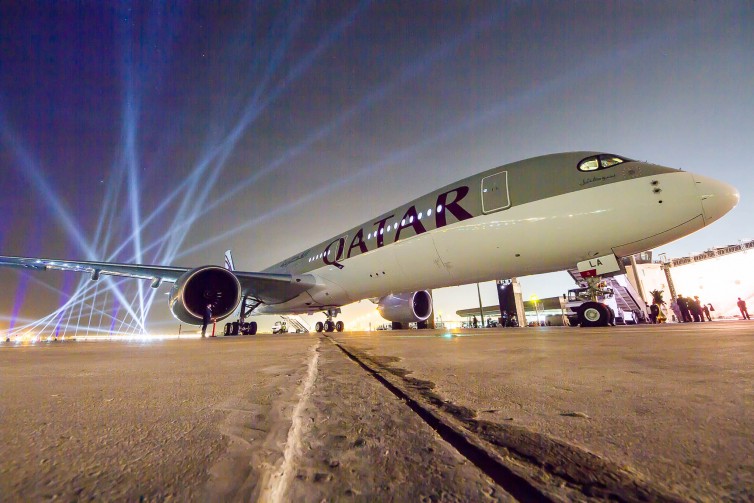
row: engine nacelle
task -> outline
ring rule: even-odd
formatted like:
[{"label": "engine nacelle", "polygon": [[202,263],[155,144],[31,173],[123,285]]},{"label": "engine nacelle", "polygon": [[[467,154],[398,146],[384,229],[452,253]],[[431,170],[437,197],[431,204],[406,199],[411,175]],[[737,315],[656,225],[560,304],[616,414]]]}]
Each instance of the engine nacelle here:
[{"label": "engine nacelle", "polygon": [[187,271],[176,282],[170,292],[169,306],[172,313],[177,319],[185,323],[198,325],[202,324],[206,306],[211,303],[213,318],[222,319],[232,314],[240,303],[241,293],[241,286],[237,277],[229,270],[216,266],[204,266]]},{"label": "engine nacelle", "polygon": [[413,292],[387,295],[379,300],[377,309],[382,317],[392,322],[403,323],[422,322],[429,318],[432,312],[432,301],[431,296],[428,291],[417,291]]}]

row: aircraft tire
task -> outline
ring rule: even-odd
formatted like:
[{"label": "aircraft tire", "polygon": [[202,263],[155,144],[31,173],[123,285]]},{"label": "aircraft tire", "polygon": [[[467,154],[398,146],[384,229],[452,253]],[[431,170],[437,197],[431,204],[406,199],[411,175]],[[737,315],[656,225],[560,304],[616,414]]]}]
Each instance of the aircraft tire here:
[{"label": "aircraft tire", "polygon": [[250,322],[248,325],[248,334],[251,335],[255,335],[257,332],[257,322]]},{"label": "aircraft tire", "polygon": [[601,303],[590,301],[580,305],[578,312],[578,317],[580,326],[585,327],[607,326],[609,321],[608,307]]},{"label": "aircraft tire", "polygon": [[224,328],[224,336],[226,336],[230,335],[231,328],[230,323],[225,323]]},{"label": "aircraft tire", "polygon": [[323,331],[324,327],[323,323],[321,322],[316,322],[315,327],[315,331],[319,333]]},{"label": "aircraft tire", "polygon": [[326,332],[330,333],[333,332],[335,328],[335,324],[331,321],[329,321],[329,320],[325,322],[324,327],[325,332]]},{"label": "aircraft tire", "polygon": [[344,330],[344,324],[342,321],[338,321],[335,325],[335,328],[337,332],[343,332]]}]

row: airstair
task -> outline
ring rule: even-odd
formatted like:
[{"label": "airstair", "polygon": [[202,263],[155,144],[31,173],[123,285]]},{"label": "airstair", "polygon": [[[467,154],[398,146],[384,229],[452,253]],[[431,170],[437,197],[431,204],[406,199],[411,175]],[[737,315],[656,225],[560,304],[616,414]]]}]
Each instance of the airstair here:
[{"label": "airstair", "polygon": [[[633,313],[643,312],[646,317],[648,315],[646,306],[638,292],[630,282],[626,274],[621,274],[602,278],[608,288],[613,291],[613,297],[617,306],[621,311]],[[579,272],[576,268],[571,268],[568,272],[581,289],[588,286],[586,282],[581,276]]]},{"label": "airstair", "polygon": [[292,316],[280,316],[286,323],[289,329],[298,333],[306,333],[310,332],[310,328],[299,316],[295,316],[291,315]]},{"label": "airstair", "polygon": [[614,295],[619,308],[625,311],[637,312],[642,311],[646,312],[646,307],[639,294],[630,282],[625,274],[607,278],[608,286],[613,289]]}]

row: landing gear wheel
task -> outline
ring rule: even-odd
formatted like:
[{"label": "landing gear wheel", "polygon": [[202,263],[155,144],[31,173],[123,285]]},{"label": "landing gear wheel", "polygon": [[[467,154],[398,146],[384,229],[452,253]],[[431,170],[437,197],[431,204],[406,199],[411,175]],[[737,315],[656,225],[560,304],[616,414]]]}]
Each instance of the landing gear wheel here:
[{"label": "landing gear wheel", "polygon": [[586,327],[607,326],[609,320],[608,307],[603,304],[589,300],[580,306],[578,312],[579,326]]},{"label": "landing gear wheel", "polygon": [[324,327],[323,323],[321,322],[316,322],[315,327],[315,331],[318,332],[318,333],[323,331]]},{"label": "landing gear wheel", "polygon": [[335,324],[331,321],[329,320],[324,323],[324,328],[325,332],[333,332],[335,328]]},{"label": "landing gear wheel", "polygon": [[252,322],[248,323],[248,328],[247,330],[249,335],[255,335],[257,332],[257,322]]},{"label": "landing gear wheel", "polygon": [[231,328],[231,324],[229,323],[225,323],[224,328],[224,336],[229,336],[230,334]]},{"label": "landing gear wheel", "polygon": [[338,321],[335,325],[335,328],[337,332],[343,332],[344,328],[344,324],[342,321]]}]

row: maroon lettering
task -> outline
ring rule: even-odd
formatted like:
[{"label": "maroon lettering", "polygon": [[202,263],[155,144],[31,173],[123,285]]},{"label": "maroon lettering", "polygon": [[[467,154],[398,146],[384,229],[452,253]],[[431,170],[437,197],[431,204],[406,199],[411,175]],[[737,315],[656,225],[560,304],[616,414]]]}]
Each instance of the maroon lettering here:
[{"label": "maroon lettering", "polygon": [[363,229],[359,229],[359,230],[354,237],[351,243],[347,254],[347,258],[351,257],[353,249],[358,247],[361,253],[366,253],[368,250],[366,244],[363,239]]},{"label": "maroon lettering", "polygon": [[[345,242],[345,238],[341,237],[328,245],[324,252],[323,259],[324,263],[328,265],[333,265],[341,269],[345,267],[338,262],[342,257],[344,250]],[[330,260],[329,256],[331,247],[336,243],[338,243],[338,247],[336,255],[334,260]]]},{"label": "maroon lettering", "polygon": [[426,230],[419,219],[416,211],[415,206],[411,206],[406,212],[399,225],[396,235],[395,241],[399,240],[401,231],[406,228],[413,227],[414,231],[417,235],[426,232]]},{"label": "maroon lettering", "polygon": [[[435,210],[436,222],[436,228],[447,226],[446,216],[449,211],[457,220],[462,221],[473,217],[470,213],[460,206],[459,201],[463,199],[468,193],[470,189],[465,185],[449,191],[438,196]],[[454,199],[449,202],[447,200],[449,195],[455,193]]]}]

